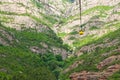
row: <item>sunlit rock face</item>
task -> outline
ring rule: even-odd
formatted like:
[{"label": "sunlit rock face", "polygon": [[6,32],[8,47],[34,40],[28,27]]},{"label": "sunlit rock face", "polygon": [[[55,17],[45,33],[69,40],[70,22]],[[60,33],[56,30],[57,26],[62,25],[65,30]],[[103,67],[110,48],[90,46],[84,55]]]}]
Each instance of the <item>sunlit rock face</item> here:
[{"label": "sunlit rock face", "polygon": [[2,24],[8,27],[15,28],[15,29],[20,30],[24,28],[24,27],[29,28],[35,28],[39,30],[41,32],[42,32],[41,29],[46,30],[44,29],[48,30],[47,26],[46,28],[45,25],[41,25],[42,23],[37,21],[36,19],[41,19],[42,17],[40,14],[40,10],[30,1],[32,0],[0,0],[1,4],[0,5],[0,16],[1,24]]}]

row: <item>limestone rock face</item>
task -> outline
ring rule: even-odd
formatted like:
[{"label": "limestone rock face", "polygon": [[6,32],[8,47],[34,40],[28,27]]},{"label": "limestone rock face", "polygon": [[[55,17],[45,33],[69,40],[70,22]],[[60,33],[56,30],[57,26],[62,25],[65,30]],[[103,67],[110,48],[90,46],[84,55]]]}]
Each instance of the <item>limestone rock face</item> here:
[{"label": "limestone rock face", "polygon": [[[48,51],[49,51],[55,54],[56,55],[61,54],[63,59],[66,59],[67,58],[67,54],[70,52],[68,52],[64,49],[55,47],[51,47],[51,49],[44,48],[40,48],[36,46],[32,46],[31,48],[30,46],[30,50],[35,53],[39,54],[43,54],[47,52]],[[47,46],[46,44],[45,46]]]}]

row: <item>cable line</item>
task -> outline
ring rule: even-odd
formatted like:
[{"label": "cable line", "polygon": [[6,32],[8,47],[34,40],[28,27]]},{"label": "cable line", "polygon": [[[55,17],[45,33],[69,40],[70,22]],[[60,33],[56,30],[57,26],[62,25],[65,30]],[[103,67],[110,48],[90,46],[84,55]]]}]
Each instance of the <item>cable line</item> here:
[{"label": "cable line", "polygon": [[80,29],[79,34],[82,35],[84,34],[84,32],[82,28],[84,26],[81,25],[82,23],[82,15],[81,4],[81,0],[79,0],[79,7],[80,15],[79,13],[80,22]]}]

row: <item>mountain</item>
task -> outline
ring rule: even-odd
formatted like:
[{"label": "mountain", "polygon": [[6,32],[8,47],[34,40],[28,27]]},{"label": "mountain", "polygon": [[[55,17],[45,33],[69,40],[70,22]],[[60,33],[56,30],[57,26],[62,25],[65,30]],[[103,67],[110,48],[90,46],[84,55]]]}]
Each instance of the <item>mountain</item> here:
[{"label": "mountain", "polygon": [[[82,17],[81,24],[79,18],[79,4],[78,0],[21,0],[0,0],[0,65],[0,80],[119,80],[120,78],[120,36],[119,38],[120,32],[120,0],[108,0],[104,1],[98,0],[81,0]],[[84,35],[79,35],[79,31],[82,24],[82,30],[84,30]]]}]

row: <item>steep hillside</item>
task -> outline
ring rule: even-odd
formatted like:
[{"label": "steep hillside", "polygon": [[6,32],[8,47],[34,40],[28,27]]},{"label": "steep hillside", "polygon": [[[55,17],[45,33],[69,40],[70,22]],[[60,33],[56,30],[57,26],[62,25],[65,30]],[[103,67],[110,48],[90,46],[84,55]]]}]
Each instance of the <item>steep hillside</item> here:
[{"label": "steep hillside", "polygon": [[[67,63],[65,68],[61,74],[61,80],[70,80],[68,79],[75,80],[102,80],[119,80],[120,78],[120,47],[120,29],[117,30],[106,35],[97,40],[96,40],[85,45],[80,48],[78,48],[77,52],[74,57],[70,58],[71,59],[66,60],[66,64]],[[79,56],[80,55],[82,56]]]},{"label": "steep hillside", "polygon": [[[78,9],[73,9],[73,14],[72,11],[70,12],[74,15],[70,16],[66,17],[68,18],[63,19],[63,24],[60,24],[57,28],[56,25],[53,29],[58,35],[59,36],[63,39],[64,43],[66,43],[70,45],[72,47],[76,47],[76,48],[84,44],[88,42],[88,41],[86,40],[91,39],[91,41],[98,38],[102,36],[106,33],[110,33],[108,32],[113,31],[120,27],[118,26],[114,27],[115,24],[118,24],[119,26],[120,14],[119,16],[120,9],[119,11],[120,6],[119,1],[113,1],[113,4],[111,3],[111,5],[105,1],[106,2],[102,1],[104,2],[100,2],[97,0],[95,1],[93,0],[93,3],[91,0],[90,4],[89,1],[84,1],[82,5],[82,24],[80,24],[79,19],[79,15],[78,11],[79,13],[78,3],[76,6],[74,1],[73,5],[77,7],[77,8]],[[78,31],[79,33],[80,27],[80,25],[83,25],[83,30],[85,30],[85,34],[83,36],[79,36]],[[83,42],[82,43],[81,45],[81,41],[82,41],[86,41],[85,43]],[[110,1],[108,2],[112,2],[112,0],[108,0]],[[87,5],[83,4],[85,3],[88,3]],[[93,4],[95,5],[92,5]],[[76,11],[78,12],[75,12]]]},{"label": "steep hillside", "polygon": [[[63,61],[67,56],[68,50],[67,52],[67,47],[63,47],[61,39],[57,38],[56,35],[52,36],[53,33],[51,31],[51,36],[42,32],[37,33],[35,29],[25,29],[21,31],[16,31],[15,29],[4,27],[6,26],[0,25],[0,65],[0,80],[5,80],[3,79],[12,80],[33,80],[40,80],[38,79],[45,80],[55,80],[64,64]],[[37,75],[35,74],[40,74],[42,75]],[[56,73],[57,71],[57,75]],[[44,75],[45,74],[47,75]],[[46,77],[47,76],[49,77]],[[21,77],[23,78],[20,78]]]}]

